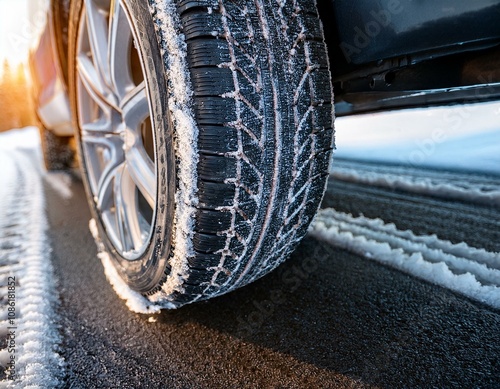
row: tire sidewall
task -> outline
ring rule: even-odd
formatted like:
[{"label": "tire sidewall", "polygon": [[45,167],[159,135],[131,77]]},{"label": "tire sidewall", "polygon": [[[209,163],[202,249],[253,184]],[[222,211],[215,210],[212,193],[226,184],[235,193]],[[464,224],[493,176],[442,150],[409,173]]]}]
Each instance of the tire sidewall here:
[{"label": "tire sidewall", "polygon": [[173,127],[171,123],[168,106],[167,81],[163,60],[157,38],[154,23],[147,2],[139,0],[122,0],[131,18],[138,51],[142,61],[145,74],[146,84],[152,114],[151,118],[156,154],[156,164],[157,190],[156,207],[151,238],[143,254],[136,260],[128,260],[121,256],[109,239],[99,212],[94,201],[88,178],[78,122],[77,83],[76,70],[77,36],[83,9],[83,1],[72,1],[69,35],[70,34],[69,72],[70,76],[70,96],[73,113],[73,119],[83,180],[92,216],[96,221],[98,231],[106,252],[109,254],[117,270],[126,283],[133,289],[146,295],[156,291],[168,274],[168,260],[170,256],[173,225],[176,183],[175,168],[175,155],[173,143]]}]

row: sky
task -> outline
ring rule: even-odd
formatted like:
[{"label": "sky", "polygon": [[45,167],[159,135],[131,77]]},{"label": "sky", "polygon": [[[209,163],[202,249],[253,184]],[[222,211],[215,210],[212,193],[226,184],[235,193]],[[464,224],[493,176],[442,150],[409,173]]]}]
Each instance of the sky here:
[{"label": "sky", "polygon": [[483,103],[443,107],[412,109],[339,118],[335,121],[337,157],[350,158],[417,166],[427,166],[480,171],[500,175],[500,102]]},{"label": "sky", "polygon": [[35,2],[38,0],[0,0],[0,61],[2,62],[6,58],[13,64],[26,61],[28,51],[32,37],[32,33],[35,27],[30,21],[28,17],[28,2]]}]

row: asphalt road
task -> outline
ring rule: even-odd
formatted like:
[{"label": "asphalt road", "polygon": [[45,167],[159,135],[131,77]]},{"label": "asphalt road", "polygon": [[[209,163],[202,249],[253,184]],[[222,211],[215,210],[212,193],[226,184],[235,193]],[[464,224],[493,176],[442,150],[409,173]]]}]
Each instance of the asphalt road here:
[{"label": "asphalt road", "polygon": [[[306,238],[289,260],[275,272],[251,285],[222,297],[152,316],[131,313],[116,295],[106,280],[88,226],[89,216],[81,183],[74,179],[72,200],[66,201],[46,185],[47,210],[53,250],[52,257],[60,293],[60,323],[64,341],[61,352],[67,363],[66,387],[79,388],[105,387],[110,388],[346,388],[378,387],[383,388],[498,388],[500,384],[500,313],[445,289],[427,283],[311,238]],[[498,209],[420,197],[350,184],[331,182],[323,204],[338,210],[394,222],[401,229],[411,229],[417,233],[437,233],[440,238],[500,252],[500,213]],[[301,267],[305,258],[309,266],[307,271]]]}]

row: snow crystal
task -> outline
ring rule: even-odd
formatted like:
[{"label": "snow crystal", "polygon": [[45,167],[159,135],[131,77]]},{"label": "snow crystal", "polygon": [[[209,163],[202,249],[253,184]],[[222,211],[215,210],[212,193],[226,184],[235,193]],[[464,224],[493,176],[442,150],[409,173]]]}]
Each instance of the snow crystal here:
[{"label": "snow crystal", "polygon": [[187,56],[185,38],[181,31],[181,26],[175,2],[171,0],[156,0],[150,9],[153,16],[158,33],[163,42],[162,47],[162,53],[169,82],[168,93],[168,104],[174,128],[174,145],[177,157],[178,187],[175,196],[175,206],[173,242],[173,255],[170,261],[171,273],[159,292],[150,297],[151,301],[167,308],[172,308],[173,304],[168,301],[173,292],[178,291],[183,292],[183,283],[188,271],[187,259],[195,255],[193,247],[194,216],[198,202],[197,191],[197,174],[198,152],[197,148],[198,132],[193,109],[193,94],[191,86],[190,76],[186,60]]},{"label": "snow crystal", "polygon": [[125,282],[118,273],[111,259],[108,254],[104,249],[102,242],[99,237],[96,223],[94,219],[91,219],[89,223],[89,228],[99,249],[98,257],[100,258],[103,265],[106,276],[113,288],[120,298],[124,299],[127,306],[132,312],[147,314],[158,312],[162,308],[175,308],[173,305],[169,306],[165,304],[161,305],[152,304],[152,303],[139,293],[131,289]]},{"label": "snow crystal", "polygon": [[369,219],[362,216],[356,217],[330,209],[321,209],[318,214],[310,230],[311,235],[339,247],[398,269],[420,278],[450,289],[496,308],[500,308],[500,253],[491,253],[481,249],[470,247],[464,243],[454,244],[448,241],[441,240],[435,235],[416,236],[412,231],[400,231],[392,224],[387,224],[379,219]]},{"label": "snow crystal", "polygon": [[[0,185],[2,192],[0,211],[0,240],[4,243],[0,249],[0,255],[3,259],[1,271],[6,280],[9,275],[15,277],[16,288],[15,292],[16,316],[12,321],[4,321],[0,323],[2,333],[14,325],[16,345],[16,379],[12,381],[1,381],[2,387],[57,387],[61,381],[64,362],[56,351],[60,342],[54,307],[57,303],[57,295],[54,289],[54,278],[49,256],[50,250],[48,246],[46,234],[47,224],[44,213],[44,198],[40,167],[42,163],[37,129],[29,128],[18,131],[12,131],[0,135],[0,142],[2,170],[0,177]],[[6,350],[1,350],[0,359],[4,364],[11,354]],[[0,292],[5,296],[8,290],[3,283]]]}]

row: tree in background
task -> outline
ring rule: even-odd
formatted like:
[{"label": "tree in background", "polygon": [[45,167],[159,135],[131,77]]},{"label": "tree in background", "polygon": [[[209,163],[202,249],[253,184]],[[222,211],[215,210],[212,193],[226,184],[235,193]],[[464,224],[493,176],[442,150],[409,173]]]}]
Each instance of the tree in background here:
[{"label": "tree in background", "polygon": [[35,125],[34,114],[31,96],[30,85],[28,78],[27,80],[24,64],[19,64],[14,71],[7,60],[4,60],[2,67],[2,77],[0,81],[0,132],[15,128],[20,128],[32,125]]}]

